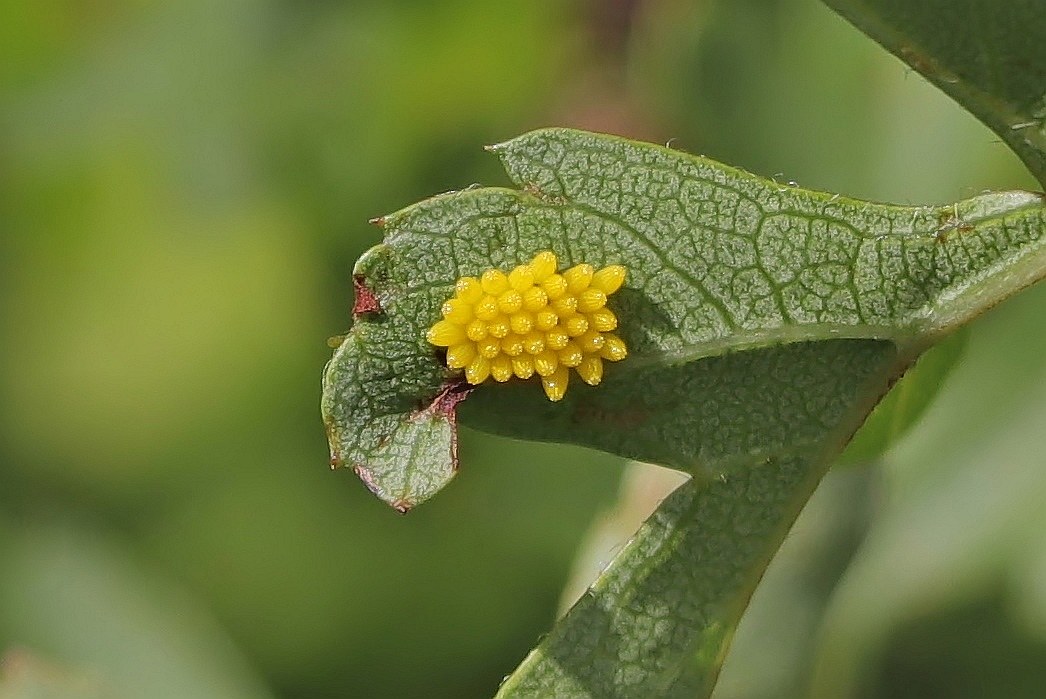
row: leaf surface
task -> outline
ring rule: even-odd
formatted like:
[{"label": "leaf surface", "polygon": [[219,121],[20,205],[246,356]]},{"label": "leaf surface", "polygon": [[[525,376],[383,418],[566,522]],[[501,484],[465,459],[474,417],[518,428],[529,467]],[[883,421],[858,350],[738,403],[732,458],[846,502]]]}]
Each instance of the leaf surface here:
[{"label": "leaf surface", "polygon": [[[376,495],[404,511],[436,493],[456,472],[455,418],[484,430],[522,438],[576,443],[706,476],[730,473],[751,463],[819,445],[857,400],[873,403],[924,349],[972,316],[1044,275],[1042,196],[1021,192],[986,194],[945,207],[903,207],[863,202],[778,184],[702,158],[618,138],[562,129],[536,131],[493,148],[520,189],[478,188],[437,196],[384,218],[385,242],[362,256],[354,272],[366,304],[325,371],[322,408],[332,447],[332,465],[353,465]],[[493,268],[509,269],[544,249],[552,249],[563,264],[624,264],[630,272],[624,288],[610,299],[631,357],[608,367],[603,384],[593,388],[575,380],[563,401],[549,404],[536,381],[480,385],[456,411],[466,391],[424,337],[457,278]],[[887,341],[897,356],[869,401],[852,380],[852,357],[829,341],[849,338]]]},{"label": "leaf surface", "polygon": [[827,4],[951,96],[998,134],[1018,155],[1042,184],[1046,187],[1046,4],[1039,0],[967,0],[960,2],[949,0],[824,0]]},{"label": "leaf surface", "polygon": [[[879,400],[921,353],[969,319],[1046,274],[1046,208],[1040,195],[1018,192],[988,194],[944,207],[904,207],[863,202],[778,184],[702,158],[602,135],[551,128],[493,147],[518,189],[480,188],[441,195],[385,217],[386,239],[356,264],[358,319],[325,371],[323,405],[334,465],[353,464],[374,493],[402,511],[435,494],[456,472],[455,422],[518,438],[575,443],[685,471],[693,477],[668,498],[588,592],[504,683],[498,697],[695,697],[710,693],[735,627],[766,565],[819,480]],[[575,381],[562,401],[549,403],[536,381],[466,387],[424,337],[458,278],[494,267],[507,270],[545,249],[553,250],[563,266],[623,264],[630,270],[624,287],[610,299],[631,356],[608,367],[602,384],[594,388]],[[953,341],[937,352],[872,428],[871,442],[855,445],[861,458],[897,434],[925,407],[925,396],[952,363],[961,344]]]}]

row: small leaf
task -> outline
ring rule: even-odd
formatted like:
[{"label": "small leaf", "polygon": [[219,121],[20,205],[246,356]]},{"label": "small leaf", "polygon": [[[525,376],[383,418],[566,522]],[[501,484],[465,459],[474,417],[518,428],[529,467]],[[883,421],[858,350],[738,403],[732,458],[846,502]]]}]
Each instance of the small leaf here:
[{"label": "small leaf", "polygon": [[[832,443],[836,454],[888,386],[931,344],[989,307],[1046,273],[1043,231],[1046,214],[1041,195],[1019,192],[987,194],[944,207],[906,207],[867,203],[778,184],[726,166],[659,147],[569,129],[536,131],[493,148],[520,189],[478,188],[439,196],[383,218],[387,239],[360,259],[354,273],[381,310],[361,315],[325,371],[322,409],[331,443],[333,465],[353,465],[378,496],[403,511],[435,494],[456,473],[455,412],[463,396],[461,371],[447,369],[426,336],[461,277],[478,277],[491,268],[507,273],[543,250],[553,251],[563,267],[585,263],[597,269],[620,264],[629,270],[623,286],[607,301],[630,356],[606,368],[599,387],[575,382],[560,402],[551,405],[534,382],[483,383],[460,408],[461,420],[480,429],[521,438],[571,442],[677,468],[703,478],[740,472],[754,464]],[[873,380],[857,381],[864,358],[846,338],[885,344],[894,357]]]},{"label": "small leaf", "polygon": [[951,0],[824,0],[828,5],[919,72],[975,115],[1002,138],[1018,155],[1042,184],[1046,187],[1046,3],[1036,0],[1001,2],[994,0],[969,0],[959,3]]},{"label": "small leaf", "polygon": [[[358,322],[336,352],[325,373],[323,408],[331,445],[331,466],[338,467],[349,453],[357,473],[374,494],[403,513],[439,491],[453,476],[456,470],[456,436],[454,406],[466,393],[453,382],[442,385],[444,370],[430,362],[416,362],[417,349],[411,337],[399,338],[395,324]],[[424,406],[418,398],[433,392],[434,386],[435,392]]]}]

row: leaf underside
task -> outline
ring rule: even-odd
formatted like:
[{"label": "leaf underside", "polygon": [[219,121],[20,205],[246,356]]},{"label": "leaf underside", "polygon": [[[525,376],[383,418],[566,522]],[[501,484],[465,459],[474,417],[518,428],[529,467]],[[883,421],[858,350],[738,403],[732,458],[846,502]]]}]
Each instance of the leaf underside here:
[{"label": "leaf underside", "polygon": [[[665,502],[591,589],[501,687],[500,697],[703,697],[711,689],[733,630],[766,564],[822,475],[891,384],[937,339],[1046,273],[1046,212],[1041,195],[1019,192],[988,194],[944,207],[904,207],[862,202],[781,185],[708,160],[614,137],[562,129],[535,131],[494,148],[518,189],[479,188],[437,196],[384,218],[385,241],[360,258],[354,274],[368,301],[325,371],[322,407],[335,466],[352,465],[379,497],[404,512],[444,487],[456,470],[455,422],[511,437],[575,443],[689,472],[694,477]],[[469,392],[424,337],[457,278],[493,268],[509,269],[545,249],[554,251],[563,266],[622,264],[630,270],[625,286],[610,299],[631,356],[607,368],[603,384],[592,388],[575,380],[560,403],[549,403],[537,382],[486,383]]]}]

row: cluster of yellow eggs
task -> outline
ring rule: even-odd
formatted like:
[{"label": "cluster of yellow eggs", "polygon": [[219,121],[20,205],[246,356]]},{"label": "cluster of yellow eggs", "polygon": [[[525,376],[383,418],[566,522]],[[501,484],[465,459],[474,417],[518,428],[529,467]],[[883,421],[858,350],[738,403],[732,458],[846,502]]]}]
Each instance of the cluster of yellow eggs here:
[{"label": "cluster of yellow eggs", "polygon": [[454,296],[444,303],[441,310],[442,318],[430,328],[426,337],[431,344],[447,348],[446,361],[449,368],[464,369],[466,381],[478,385],[491,376],[496,382],[506,382],[514,376],[524,380],[538,374],[548,399],[556,402],[564,396],[572,367],[587,384],[598,385],[603,378],[603,361],[618,361],[628,356],[624,341],[612,332],[618,324],[615,314],[606,307],[607,298],[621,287],[627,273],[623,266],[611,265],[598,270],[583,262],[557,274],[557,260],[552,252],[542,251],[528,263],[518,266],[508,273],[493,268],[478,277],[462,277],[456,283]]}]

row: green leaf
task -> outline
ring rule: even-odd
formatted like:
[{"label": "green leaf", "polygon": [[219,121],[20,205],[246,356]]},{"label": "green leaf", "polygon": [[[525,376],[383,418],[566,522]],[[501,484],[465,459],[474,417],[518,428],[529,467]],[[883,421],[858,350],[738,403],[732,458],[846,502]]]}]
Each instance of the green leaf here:
[{"label": "green leaf", "polygon": [[[868,203],[778,184],[708,160],[618,138],[554,128],[535,132],[493,148],[520,189],[478,188],[439,196],[383,218],[387,239],[357,262],[357,321],[325,370],[322,409],[331,443],[333,466],[352,464],[376,494],[403,512],[436,493],[456,472],[455,416],[480,429],[527,439],[567,441],[677,468],[702,477],[741,472],[751,464],[820,447],[836,432],[837,452],[861,422],[843,420],[859,404],[865,413],[927,346],[985,309],[1044,275],[1043,225],[1046,215],[1041,196],[1022,192],[987,194],[944,207],[905,207]],[[519,264],[541,249],[553,249],[562,263],[623,264],[630,270],[625,288],[610,298],[632,356],[609,367],[602,386],[571,385],[563,402],[549,404],[535,382],[479,386],[456,412],[467,391],[424,338],[458,277]],[[896,355],[871,384],[857,383],[847,344],[828,342],[850,338],[883,341]]]},{"label": "green leaf", "polygon": [[[353,464],[376,494],[403,511],[437,492],[456,472],[455,421],[518,438],[572,442],[686,471],[694,477],[667,500],[598,581],[502,687],[499,697],[705,696],[711,690],[736,623],[767,563],[814,487],[880,398],[922,352],[970,318],[1046,274],[1046,211],[1041,196],[1022,192],[988,194],[944,207],[902,207],[870,203],[784,186],[702,158],[602,135],[557,129],[534,132],[494,148],[519,190],[479,188],[438,196],[382,219],[386,239],[357,263],[357,320],[325,371],[322,409],[331,440],[333,465]],[[551,404],[534,381],[466,387],[424,338],[458,277],[520,264],[542,249],[553,249],[562,264],[626,264],[627,285],[610,299],[631,356],[608,367],[602,386],[571,385],[563,401]],[[955,353],[942,351],[919,370],[926,377],[899,396],[874,441],[894,436],[922,410],[921,391],[940,378]]]},{"label": "green leaf", "polygon": [[1046,4],[1038,0],[968,0],[958,3],[951,0],[824,0],[827,4],[951,96],[998,134],[1018,155],[1042,184],[1046,187]]},{"label": "green leaf", "polygon": [[519,697],[704,697],[711,692],[738,619],[772,555],[820,477],[817,457],[806,453],[755,465],[733,478],[709,482],[689,481],[668,497],[588,591],[502,686],[498,698]]}]

